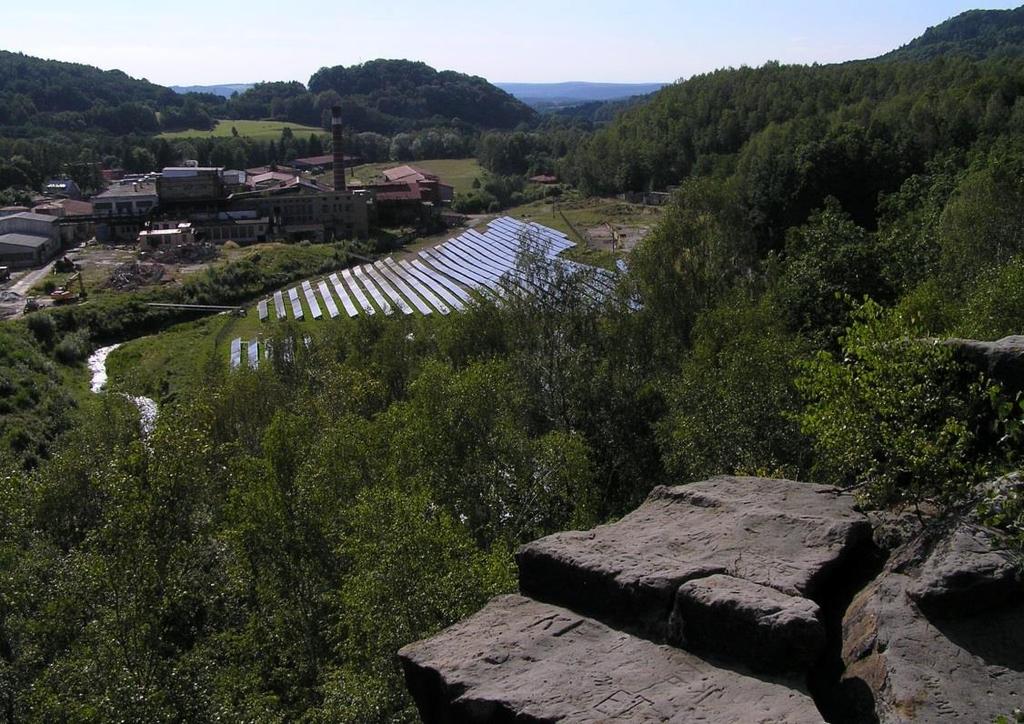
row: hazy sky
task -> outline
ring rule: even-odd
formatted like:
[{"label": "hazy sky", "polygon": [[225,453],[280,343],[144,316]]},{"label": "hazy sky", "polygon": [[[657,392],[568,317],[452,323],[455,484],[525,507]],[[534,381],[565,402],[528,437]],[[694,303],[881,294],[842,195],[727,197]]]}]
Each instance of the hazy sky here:
[{"label": "hazy sky", "polygon": [[769,59],[785,62],[829,62],[875,56],[905,43],[929,27],[970,8],[1011,8],[1017,3],[944,0],[650,0],[471,0],[371,0],[300,3],[283,1],[101,0],[94,2],[51,0],[45,3],[11,2],[0,24],[0,49],[118,69],[163,84],[205,84],[295,79],[304,82],[321,66],[348,65],[380,57],[422,60],[433,66],[484,76],[493,81],[549,82],[571,80],[623,82],[668,81],[725,66],[758,65]]}]

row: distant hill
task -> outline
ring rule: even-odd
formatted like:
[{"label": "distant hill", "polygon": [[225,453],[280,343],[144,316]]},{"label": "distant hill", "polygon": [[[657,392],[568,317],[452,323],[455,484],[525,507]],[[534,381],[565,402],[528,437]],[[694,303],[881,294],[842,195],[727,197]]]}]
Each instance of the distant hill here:
[{"label": "distant hill", "polygon": [[37,112],[86,111],[97,103],[115,105],[126,102],[147,102],[163,103],[177,100],[169,89],[142,79],[135,79],[119,70],[103,70],[89,65],[37,58],[20,53],[0,51],[0,94],[20,94],[31,99]]},{"label": "distant hill", "polygon": [[113,133],[150,132],[159,130],[160,124],[157,113],[170,109],[176,112],[186,104],[187,97],[178,95],[169,89],[142,79],[135,79],[119,70],[103,70],[89,65],[37,58],[19,53],[0,51],[0,126],[19,127],[29,125],[62,129],[99,128]]},{"label": "distant hill", "polygon": [[228,98],[235,93],[242,93],[256,85],[253,83],[234,83],[232,84],[209,85],[171,86],[171,90],[179,94],[194,93],[210,94],[223,97]]},{"label": "distant hill", "polygon": [[385,133],[432,125],[462,124],[484,129],[511,129],[521,123],[534,121],[535,111],[519,100],[480,77],[449,71],[438,71],[422,62],[379,59],[350,67],[338,66],[320,69],[311,77],[308,86],[310,93],[319,96],[333,92],[341,99],[346,120],[355,129],[376,131]]},{"label": "distant hill", "polygon": [[496,86],[535,108],[542,109],[549,109],[553,107],[567,107],[599,101],[615,101],[649,94],[660,90],[666,83],[621,84],[615,83],[568,82],[558,83],[495,83]]},{"label": "distant hill", "polygon": [[623,99],[604,101],[594,101],[557,107],[541,108],[542,112],[548,113],[554,117],[566,119],[587,121],[596,125],[601,125],[609,123],[621,112],[638,105],[648,102],[653,94],[639,96],[633,96]]},{"label": "distant hill", "polygon": [[881,57],[882,60],[927,60],[944,55],[963,55],[978,59],[1001,56],[1018,55],[1024,52],[1024,6],[1010,10],[973,10],[965,12],[927,30],[924,34],[904,46]]}]

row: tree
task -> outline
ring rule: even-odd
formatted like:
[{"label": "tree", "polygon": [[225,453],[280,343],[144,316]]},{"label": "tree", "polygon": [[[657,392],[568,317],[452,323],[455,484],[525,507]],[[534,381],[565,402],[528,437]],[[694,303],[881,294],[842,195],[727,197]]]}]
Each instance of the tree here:
[{"label": "tree", "polygon": [[787,319],[791,329],[826,344],[837,338],[845,327],[851,300],[863,300],[866,296],[882,303],[891,301],[893,294],[885,278],[879,254],[872,236],[855,224],[834,199],[828,199],[824,209],[813,214],[805,225],[790,230],[787,238],[786,257],[781,265],[782,271],[774,288],[777,305]]},{"label": "tree", "polygon": [[986,460],[979,435],[984,429],[989,406],[988,391],[968,377],[953,359],[952,349],[927,338],[925,332],[899,311],[888,311],[869,301],[858,310],[836,356],[822,351],[802,366],[796,385],[808,401],[800,417],[801,427],[813,440],[815,450],[814,479],[836,485],[863,485],[862,495],[871,505],[882,506],[897,503],[915,503],[934,495],[951,502],[984,471]]}]

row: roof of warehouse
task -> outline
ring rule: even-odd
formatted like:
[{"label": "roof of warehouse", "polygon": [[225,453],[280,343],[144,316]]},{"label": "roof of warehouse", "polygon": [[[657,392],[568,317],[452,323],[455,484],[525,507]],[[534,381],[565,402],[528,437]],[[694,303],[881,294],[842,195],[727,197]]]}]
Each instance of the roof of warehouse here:
[{"label": "roof of warehouse", "polygon": [[53,223],[56,221],[56,217],[49,215],[41,214],[30,212],[22,212],[2,217],[3,220],[20,219]]},{"label": "roof of warehouse", "polygon": [[0,235],[0,246],[13,246],[33,248],[38,248],[51,241],[48,237],[26,234],[11,233]]}]

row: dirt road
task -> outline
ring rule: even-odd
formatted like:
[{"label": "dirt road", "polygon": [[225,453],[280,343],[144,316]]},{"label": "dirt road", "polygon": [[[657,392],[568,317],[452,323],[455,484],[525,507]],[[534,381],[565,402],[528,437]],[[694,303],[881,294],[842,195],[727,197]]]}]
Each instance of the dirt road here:
[{"label": "dirt road", "polygon": [[0,318],[9,319],[17,319],[24,315],[24,297],[30,289],[50,274],[55,262],[52,262],[39,269],[30,271],[10,285],[0,290],[4,299],[0,300]]},{"label": "dirt road", "polygon": [[9,287],[9,291],[12,291],[23,296],[27,294],[30,289],[50,274],[56,261],[53,261],[39,269],[28,272],[24,276]]}]

